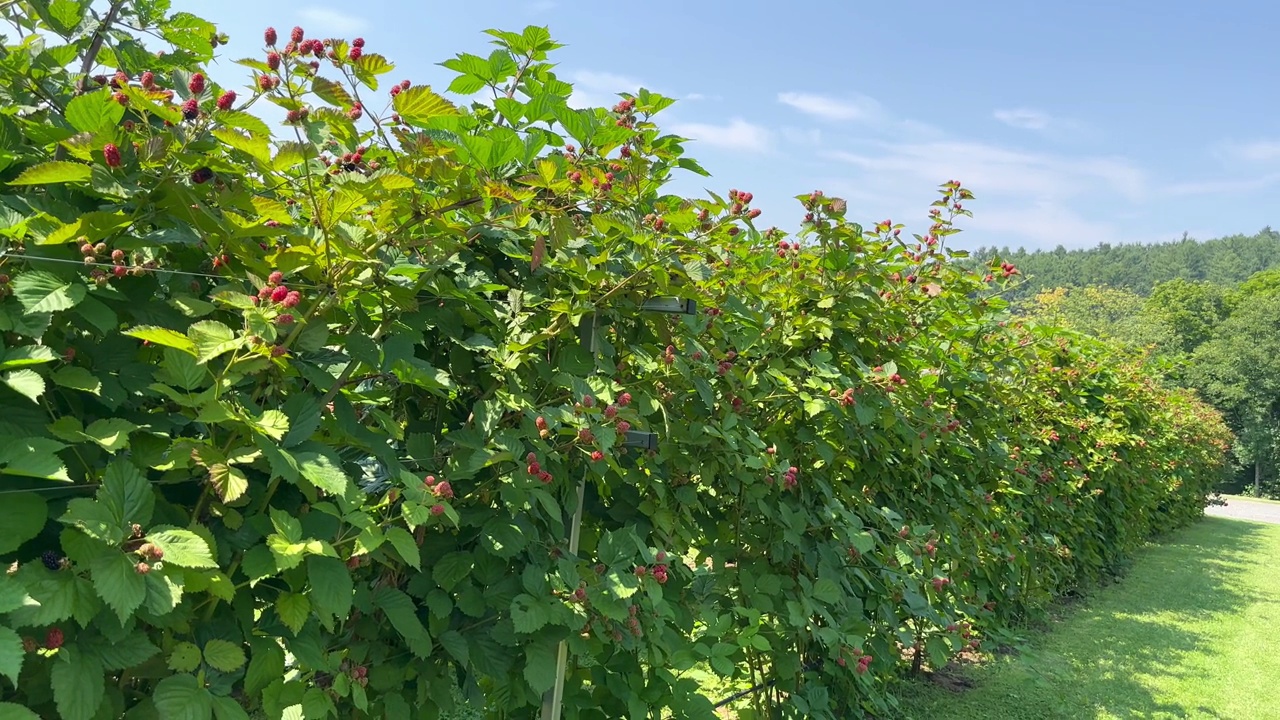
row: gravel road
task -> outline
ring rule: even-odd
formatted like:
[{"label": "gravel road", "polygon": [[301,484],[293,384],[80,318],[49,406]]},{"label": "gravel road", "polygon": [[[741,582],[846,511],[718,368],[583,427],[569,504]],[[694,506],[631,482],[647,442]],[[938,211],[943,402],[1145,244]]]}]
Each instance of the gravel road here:
[{"label": "gravel road", "polygon": [[1211,506],[1205,509],[1207,515],[1262,522],[1280,524],[1280,503],[1254,501],[1240,498],[1229,498],[1225,506]]}]

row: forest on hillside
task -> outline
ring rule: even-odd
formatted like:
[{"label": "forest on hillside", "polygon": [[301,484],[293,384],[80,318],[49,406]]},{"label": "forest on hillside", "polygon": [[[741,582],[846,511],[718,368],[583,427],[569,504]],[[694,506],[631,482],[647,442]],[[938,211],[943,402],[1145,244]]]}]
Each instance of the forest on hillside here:
[{"label": "forest on hillside", "polygon": [[1204,242],[1187,239],[1169,244],[1120,246],[1103,245],[1087,250],[1004,254],[990,247],[978,251],[978,256],[998,256],[1018,266],[1026,280],[1008,295],[1022,315],[1050,321],[1088,334],[1117,341],[1161,367],[1170,382],[1196,390],[1223,413],[1238,438],[1233,453],[1239,472],[1228,490],[1280,497],[1280,234],[1268,228],[1252,236],[1237,235]]},{"label": "forest on hillside", "polygon": [[1280,233],[1268,227],[1253,235],[1237,235],[1202,241],[1185,236],[1180,240],[1154,244],[1102,244],[1086,249],[1068,250],[1061,246],[1053,250],[1038,250],[980,247],[973,254],[974,259],[984,264],[996,257],[1015,264],[1027,281],[1010,295],[1016,299],[1028,298],[1041,290],[1061,287],[1104,286],[1126,289],[1143,296],[1149,295],[1156,285],[1174,279],[1206,282],[1223,287],[1237,285],[1258,272],[1280,266]]}]

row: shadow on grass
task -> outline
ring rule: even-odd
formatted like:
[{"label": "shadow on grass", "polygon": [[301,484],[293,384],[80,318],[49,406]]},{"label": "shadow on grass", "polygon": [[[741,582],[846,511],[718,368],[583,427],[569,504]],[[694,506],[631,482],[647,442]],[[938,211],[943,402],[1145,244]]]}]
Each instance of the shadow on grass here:
[{"label": "shadow on grass", "polygon": [[1007,658],[969,673],[974,689],[956,693],[919,682],[904,688],[903,719],[951,718],[981,720],[1046,720],[1096,718],[1224,718],[1208,707],[1158,701],[1148,685],[1164,677],[1187,680],[1200,673],[1192,661],[1207,651],[1211,640],[1201,628],[1214,617],[1238,613],[1258,599],[1255,592],[1238,581],[1253,561],[1246,549],[1265,526],[1213,517],[1165,537],[1159,545],[1143,551],[1129,574],[1120,583],[1103,589],[1050,625],[1048,633],[1035,637],[1017,657]]}]

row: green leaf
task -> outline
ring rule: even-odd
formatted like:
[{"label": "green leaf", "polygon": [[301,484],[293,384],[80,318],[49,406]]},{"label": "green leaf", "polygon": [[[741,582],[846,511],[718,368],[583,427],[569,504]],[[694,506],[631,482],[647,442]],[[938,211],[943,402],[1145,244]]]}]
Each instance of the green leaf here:
[{"label": "green leaf", "polygon": [[42,364],[56,360],[57,356],[50,348],[40,345],[28,345],[12,348],[6,352],[0,352],[0,370],[6,370]]},{"label": "green leaf", "polygon": [[104,88],[103,90],[78,96],[72,99],[66,106],[65,119],[79,132],[94,133],[113,128],[118,125],[124,116],[126,108],[115,100],[109,90]]},{"label": "green leaf", "polygon": [[217,670],[228,673],[236,671],[246,663],[246,655],[240,645],[222,639],[211,639],[205,645],[203,655],[205,663]]},{"label": "green leaf", "polygon": [[433,91],[429,86],[422,85],[411,87],[398,94],[393,100],[393,107],[404,121],[412,125],[423,126],[435,117],[457,115],[458,111],[455,106]]},{"label": "green leaf", "polygon": [[456,630],[448,630],[441,634],[438,639],[442,647],[463,667],[468,666],[470,662],[469,646],[466,640],[460,632]]},{"label": "green leaf", "polygon": [[217,463],[209,467],[209,479],[221,500],[225,503],[233,503],[245,494],[248,488],[248,479],[240,470],[223,463]]},{"label": "green leaf", "polygon": [[12,185],[43,185],[72,182],[84,182],[89,180],[91,175],[91,167],[84,164],[66,161],[50,161],[26,169],[15,179],[7,184]]},{"label": "green leaf", "polygon": [[421,560],[419,548],[413,536],[405,529],[394,525],[386,531],[386,539],[406,563],[416,569],[420,569]]},{"label": "green leaf", "polygon": [[101,395],[102,382],[87,369],[79,366],[65,366],[55,371],[50,378],[58,386],[90,393],[94,395]]},{"label": "green leaf", "polygon": [[350,613],[353,600],[354,584],[351,575],[344,562],[336,558],[313,555],[307,558],[306,564],[311,591],[310,597],[317,612],[335,616],[340,619],[346,618]]},{"label": "green leaf", "polygon": [[277,441],[281,441],[289,431],[289,420],[285,413],[279,410],[266,410],[261,417],[255,421],[254,426],[259,431]]},{"label": "green leaf", "polygon": [[549,608],[542,601],[525,594],[520,594],[514,599],[511,606],[511,616],[516,631],[522,633],[533,633],[539,630],[549,622],[550,616]]},{"label": "green leaf", "polygon": [[90,566],[94,588],[98,595],[118,616],[122,625],[126,623],[130,616],[145,600],[147,592],[145,577],[136,570],[134,561],[120,551],[99,556],[93,560]]},{"label": "green leaf", "polygon": [[99,496],[118,522],[123,525],[139,524],[144,525],[150,523],[155,503],[155,492],[141,471],[126,460],[116,460],[105,470]]},{"label": "green leaf", "polygon": [[375,604],[381,608],[392,625],[406,641],[411,652],[420,658],[425,659],[431,655],[431,640],[430,635],[417,616],[415,603],[406,593],[394,588],[383,588],[376,597]]},{"label": "green leaf", "polygon": [[227,145],[246,154],[264,164],[269,164],[271,160],[271,150],[267,138],[262,136],[247,135],[237,130],[229,128],[216,128],[211,131],[212,135]]},{"label": "green leaf", "polygon": [[125,420],[117,418],[95,420],[83,431],[85,436],[99,445],[109,453],[113,453],[127,446],[129,439],[128,434],[137,429],[136,425]]},{"label": "green leaf", "polygon": [[4,496],[0,506],[0,554],[6,554],[17,550],[21,545],[39,534],[47,521],[47,507],[45,499],[37,493],[18,493]]},{"label": "green leaf", "polygon": [[198,646],[190,642],[180,642],[173,647],[168,662],[168,668],[178,672],[193,672],[202,663],[202,654]]},{"label": "green leaf", "polygon": [[160,716],[166,720],[211,720],[213,711],[213,699],[209,691],[201,685],[195,676],[187,674],[168,676],[156,684],[152,694],[152,700]]},{"label": "green leaf", "polygon": [[324,78],[316,75],[312,82],[312,91],[325,102],[345,109],[353,106],[354,100],[342,85],[335,81]]},{"label": "green leaf", "polygon": [[67,310],[77,305],[79,301],[84,300],[84,286],[80,283],[61,278],[44,270],[30,270],[13,279],[13,295],[28,315],[39,313],[57,313],[62,310]]},{"label": "green leaf", "polygon": [[226,696],[213,696],[213,715],[215,720],[250,720],[250,716],[232,697]]},{"label": "green leaf", "polygon": [[526,647],[525,654],[526,659],[524,673],[524,677],[536,694],[541,695],[551,688],[555,681],[557,670],[557,644],[547,640],[541,640]]},{"label": "green leaf", "polygon": [[256,637],[251,640],[251,656],[246,673],[244,683],[244,689],[247,694],[256,695],[269,685],[284,675],[285,663],[285,655],[283,650],[274,639]]},{"label": "green leaf", "polygon": [[459,582],[470,574],[473,566],[473,560],[469,552],[454,552],[443,556],[436,560],[432,568],[432,575],[443,590],[452,590]]},{"label": "green leaf", "polygon": [[188,530],[171,528],[154,531],[146,537],[146,541],[154,544],[163,551],[163,562],[185,568],[217,568],[216,563],[205,540],[193,532]]},{"label": "green leaf", "polygon": [[839,601],[842,595],[838,586],[835,582],[828,578],[821,578],[814,583],[812,591],[813,597],[825,603],[835,603]]},{"label": "green leaf", "polygon": [[282,593],[275,603],[275,609],[281,620],[295,635],[302,629],[311,613],[311,603],[306,595],[298,593]]},{"label": "green leaf", "polygon": [[52,480],[69,481],[66,469],[56,453],[65,448],[65,444],[46,438],[30,438],[16,439],[0,436],[0,473]]},{"label": "green leaf", "polygon": [[41,720],[41,718],[33,712],[25,707],[13,703],[5,702],[0,702],[0,720]]},{"label": "green leaf", "polygon": [[104,671],[103,665],[97,658],[72,647],[63,647],[53,665],[50,678],[55,702],[60,716],[65,720],[91,720],[95,715],[105,696]]},{"label": "green leaf", "polygon": [[46,386],[44,379],[35,371],[27,369],[20,369],[5,374],[2,378],[4,384],[16,392],[28,398],[33,402],[37,402],[40,396],[45,392]]},{"label": "green leaf", "polygon": [[173,348],[187,353],[193,356],[197,355],[196,345],[191,339],[170,329],[152,326],[139,326],[126,331],[122,334],[156,345]]},{"label": "green leaf", "polygon": [[198,361],[203,364],[225,353],[242,346],[245,342],[245,338],[238,338],[233,330],[227,326],[217,321],[202,321],[192,325],[188,330],[188,335],[194,344]]},{"label": "green leaf", "polygon": [[309,448],[295,453],[295,457],[301,475],[319,489],[336,496],[344,496],[350,488],[350,481],[347,475],[342,469],[337,458],[327,449],[317,443],[308,443],[304,447]]},{"label": "green leaf", "polygon": [[144,633],[133,632],[113,641],[101,641],[94,643],[93,650],[108,670],[121,670],[139,665],[159,653],[160,649],[153,644]]},{"label": "green leaf", "polygon": [[6,626],[0,625],[0,676],[8,677],[14,686],[18,686],[18,682],[25,655],[21,638],[16,632]]}]

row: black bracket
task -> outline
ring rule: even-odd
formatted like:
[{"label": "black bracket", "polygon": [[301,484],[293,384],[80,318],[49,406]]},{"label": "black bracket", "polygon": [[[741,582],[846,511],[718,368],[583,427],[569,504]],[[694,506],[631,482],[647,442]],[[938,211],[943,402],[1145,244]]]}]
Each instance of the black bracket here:
[{"label": "black bracket", "polygon": [[672,314],[697,315],[697,303],[693,299],[673,297],[656,297],[643,302],[640,309],[646,312],[656,312]]},{"label": "black bracket", "polygon": [[656,433],[639,431],[627,431],[623,444],[627,448],[637,448],[648,451],[656,451],[658,448],[658,436]]}]

